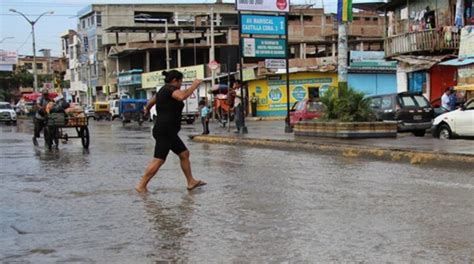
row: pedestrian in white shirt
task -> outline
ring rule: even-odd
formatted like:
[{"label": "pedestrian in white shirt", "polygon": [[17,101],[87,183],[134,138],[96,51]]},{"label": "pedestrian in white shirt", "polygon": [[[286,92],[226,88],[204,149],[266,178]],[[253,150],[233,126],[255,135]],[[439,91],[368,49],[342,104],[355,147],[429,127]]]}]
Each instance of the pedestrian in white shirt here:
[{"label": "pedestrian in white shirt", "polygon": [[450,103],[451,98],[450,97],[453,91],[451,87],[447,87],[441,98],[441,106],[444,110],[448,111],[452,111],[453,110]]}]

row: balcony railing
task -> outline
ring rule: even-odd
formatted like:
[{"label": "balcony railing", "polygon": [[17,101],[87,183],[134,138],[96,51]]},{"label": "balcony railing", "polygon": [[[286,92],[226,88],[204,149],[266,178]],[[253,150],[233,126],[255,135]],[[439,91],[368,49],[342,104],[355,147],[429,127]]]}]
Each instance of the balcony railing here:
[{"label": "balcony railing", "polygon": [[435,30],[427,30],[425,31],[404,33],[399,35],[388,37],[385,42],[385,52],[387,57],[390,57],[398,55],[415,54],[430,53],[453,50],[459,49],[460,36],[459,33],[452,32],[448,33],[442,32]]}]

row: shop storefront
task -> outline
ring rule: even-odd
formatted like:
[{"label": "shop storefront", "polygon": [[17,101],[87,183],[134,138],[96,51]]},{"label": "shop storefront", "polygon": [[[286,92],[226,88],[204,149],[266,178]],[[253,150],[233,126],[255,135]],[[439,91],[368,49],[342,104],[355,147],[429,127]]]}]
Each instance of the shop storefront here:
[{"label": "shop storefront", "polygon": [[[145,94],[145,98],[151,98],[153,93],[156,92],[156,89],[164,85],[164,78],[165,78],[162,74],[163,70],[159,70],[161,71],[157,71],[146,73],[141,74],[141,86]],[[201,79],[201,80],[205,78],[205,69],[204,65],[195,65],[197,66],[192,66],[173,69],[182,72],[184,76],[183,83],[192,83],[196,79]]]},{"label": "shop storefront", "polygon": [[[257,108],[257,116],[286,116],[287,110],[286,75],[276,75],[272,76],[268,76],[266,79],[248,81],[249,96],[255,95],[258,99]],[[310,97],[317,98],[328,89],[337,86],[337,74],[333,72],[322,73],[318,72],[302,72],[298,73],[290,73],[290,105],[292,106],[295,102],[303,100]]]},{"label": "shop storefront", "polygon": [[374,95],[396,93],[397,91],[397,78],[396,73],[397,65],[397,61],[386,61],[384,58],[384,52],[360,51],[351,51],[350,56],[350,65],[348,77],[348,85],[357,90],[363,92],[367,95]]},{"label": "shop storefront", "polygon": [[131,70],[123,73],[119,73],[118,80],[118,90],[119,95],[126,94],[132,98],[141,99],[146,99],[146,92],[142,88],[142,75],[141,77],[142,70]]}]

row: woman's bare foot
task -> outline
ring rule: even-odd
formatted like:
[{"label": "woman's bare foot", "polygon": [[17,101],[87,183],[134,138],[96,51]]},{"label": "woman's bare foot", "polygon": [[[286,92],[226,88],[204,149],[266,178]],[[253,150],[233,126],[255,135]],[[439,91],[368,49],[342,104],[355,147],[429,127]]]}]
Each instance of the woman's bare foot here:
[{"label": "woman's bare foot", "polygon": [[139,185],[138,184],[135,188],[136,191],[140,193],[146,193],[148,192],[147,188]]}]

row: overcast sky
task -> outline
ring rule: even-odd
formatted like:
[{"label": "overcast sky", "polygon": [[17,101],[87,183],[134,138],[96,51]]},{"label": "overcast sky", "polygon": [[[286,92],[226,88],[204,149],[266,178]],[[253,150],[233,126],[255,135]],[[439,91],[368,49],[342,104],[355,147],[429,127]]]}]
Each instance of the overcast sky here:
[{"label": "overcast sky", "polygon": [[[177,0],[173,1],[169,0],[95,0],[93,1],[85,0],[1,0],[0,5],[1,9],[0,14],[1,19],[0,28],[0,41],[7,37],[14,37],[14,39],[7,39],[0,43],[0,49],[11,51],[16,51],[22,55],[32,54],[31,25],[22,17],[9,11],[9,9],[15,9],[27,15],[32,21],[40,14],[47,11],[54,11],[54,15],[46,16],[42,17],[35,26],[36,44],[37,50],[48,48],[52,50],[52,55],[56,56],[60,54],[61,48],[60,39],[60,35],[69,29],[76,29],[77,18],[75,17],[78,11],[89,4],[96,3],[214,3],[216,0]],[[292,0],[291,4],[300,4],[311,3],[320,8],[324,4],[327,12],[335,12],[337,0]],[[234,1],[223,1],[226,2],[236,2]]]}]

